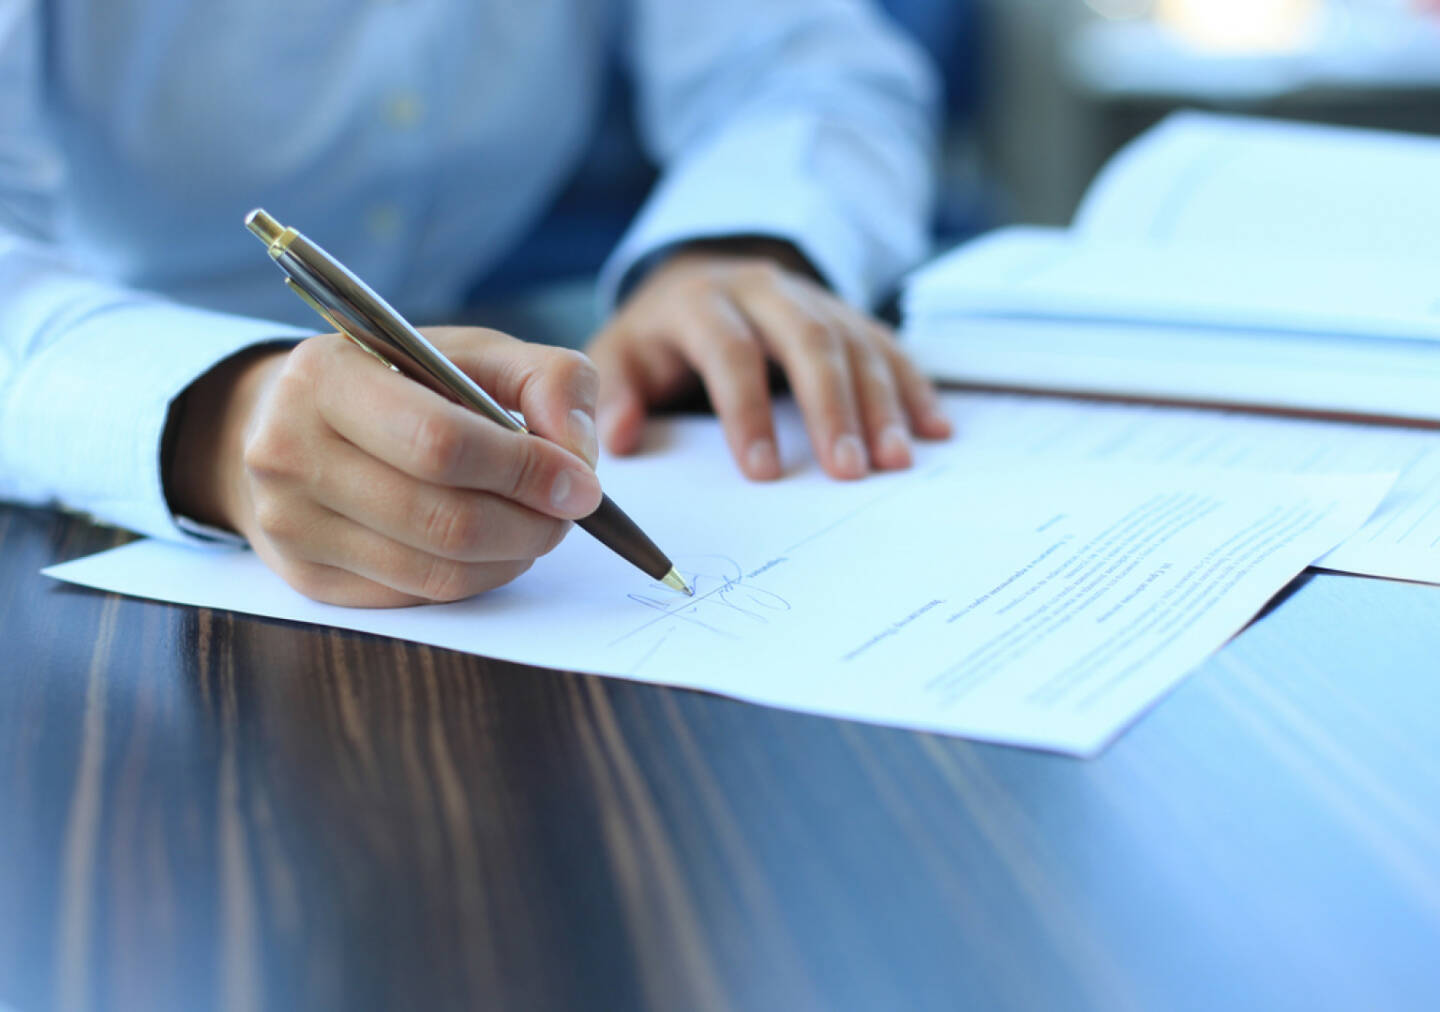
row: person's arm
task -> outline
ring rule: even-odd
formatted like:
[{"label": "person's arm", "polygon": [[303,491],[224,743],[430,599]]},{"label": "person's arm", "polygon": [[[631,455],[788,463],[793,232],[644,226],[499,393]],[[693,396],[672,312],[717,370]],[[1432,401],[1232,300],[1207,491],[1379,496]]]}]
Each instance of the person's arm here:
[{"label": "person's arm", "polygon": [[[0,221],[0,452],[0,500],[64,506],[143,534],[172,539],[190,539],[166,500],[162,467],[164,437],[174,402],[199,377],[243,349],[269,342],[300,339],[310,332],[279,324],[224,315],[175,304],[90,276],[49,243],[20,234],[17,221]],[[0,181],[0,208],[13,209],[14,190]]]},{"label": "person's arm", "polygon": [[938,438],[949,431],[928,384],[906,360],[891,334],[864,310],[923,255],[933,185],[932,165],[937,97],[933,75],[916,47],[903,39],[873,7],[858,0],[695,0],[632,0],[628,37],[645,142],[665,170],[662,182],[602,273],[602,289],[620,310],[589,348],[602,374],[601,431],[608,448],[623,453],[638,446],[645,409],[678,394],[698,377],[716,406],[737,462],[754,479],[779,475],[765,378],[769,361],[783,368],[804,413],[818,459],[837,478],[910,463],[909,434]]},{"label": "person's arm", "polygon": [[[458,330],[432,333],[432,339],[552,442],[512,434],[389,371],[340,337],[181,306],[94,276],[68,256],[54,237],[52,209],[64,185],[63,162],[42,138],[39,0],[29,0],[0,16],[0,499],[69,507],[145,534],[184,539],[175,512],[243,535],[270,566],[301,591],[334,604],[389,605],[462,598],[510,580],[558,542],[571,520],[591,513],[601,498],[593,471],[595,371],[578,353],[528,346],[493,332]],[[277,340],[298,343],[291,349],[265,349]],[[166,428],[173,428],[167,475]]]}]

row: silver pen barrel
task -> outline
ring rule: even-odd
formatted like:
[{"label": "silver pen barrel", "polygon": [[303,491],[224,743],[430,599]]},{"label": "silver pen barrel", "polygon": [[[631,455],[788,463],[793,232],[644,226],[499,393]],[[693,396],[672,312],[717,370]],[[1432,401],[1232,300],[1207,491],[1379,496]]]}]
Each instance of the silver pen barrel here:
[{"label": "silver pen barrel", "polygon": [[[379,360],[429,388],[450,397],[514,432],[528,432],[524,425],[448,359],[365,284],[331,256],[294,229],[285,227],[259,208],[246,216],[245,226],[266,244],[269,256],[282,268],[288,285],[330,323]],[[593,513],[575,523],[620,556],[665,585],[691,596],[694,592],[667,557],[625,512],[607,495]]]},{"label": "silver pen barrel", "polygon": [[266,242],[269,255],[294,282],[295,287],[316,302],[332,323],[355,324],[352,336],[370,351],[415,381],[453,398],[512,431],[527,432],[525,426],[429,342],[373,290],[320,247],[292,228],[285,228],[262,210],[253,211],[245,220],[246,228]]}]

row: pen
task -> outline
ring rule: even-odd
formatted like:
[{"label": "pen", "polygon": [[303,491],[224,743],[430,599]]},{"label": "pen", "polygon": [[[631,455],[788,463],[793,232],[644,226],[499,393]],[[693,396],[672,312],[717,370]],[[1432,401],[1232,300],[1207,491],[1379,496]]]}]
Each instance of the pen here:
[{"label": "pen", "polygon": [[[260,208],[247,214],[244,225],[267,245],[268,254],[286,274],[285,283],[332,326],[385,365],[514,432],[527,433],[528,429],[463,371],[458,368],[368,286],[324,250],[294,229],[285,227]],[[668,558],[606,494],[594,513],[575,522],[616,554],[667,586],[693,596],[693,592]]]}]

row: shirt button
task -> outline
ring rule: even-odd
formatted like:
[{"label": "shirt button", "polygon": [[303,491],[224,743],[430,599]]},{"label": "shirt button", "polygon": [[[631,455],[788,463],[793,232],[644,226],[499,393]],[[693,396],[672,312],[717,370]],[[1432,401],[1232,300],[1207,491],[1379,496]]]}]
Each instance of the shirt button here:
[{"label": "shirt button", "polygon": [[378,240],[391,240],[399,233],[401,222],[401,212],[394,204],[379,204],[371,207],[366,214],[366,226],[372,237]]},{"label": "shirt button", "polygon": [[417,125],[424,112],[423,104],[419,96],[412,92],[399,92],[389,97],[383,104],[383,116],[386,122],[397,129],[410,129]]}]

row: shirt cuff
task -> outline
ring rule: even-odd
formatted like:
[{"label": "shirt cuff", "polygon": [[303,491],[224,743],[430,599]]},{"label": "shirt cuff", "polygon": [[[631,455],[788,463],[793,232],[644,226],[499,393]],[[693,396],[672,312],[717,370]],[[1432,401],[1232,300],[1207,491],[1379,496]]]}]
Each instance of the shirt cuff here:
[{"label": "shirt cuff", "polygon": [[[827,127],[812,116],[797,115],[747,123],[744,128],[728,131],[669,170],[637,219],[601,271],[598,291],[605,314],[611,312],[644,270],[678,243],[756,235],[788,241],[797,248],[844,300],[865,308],[907,263],[899,263],[888,273],[875,262],[874,245],[845,214],[832,179],[805,168]],[[900,256],[920,255],[917,249]]]},{"label": "shirt cuff", "polygon": [[192,382],[229,357],[253,345],[303,339],[315,331],[144,299],[99,308],[67,327],[65,335],[26,363],[23,380],[14,384],[0,432],[4,459],[36,462],[19,490],[23,499],[56,502],[145,535],[198,543],[206,540],[188,522],[183,528],[169,509],[162,483],[162,440],[172,403]]}]

